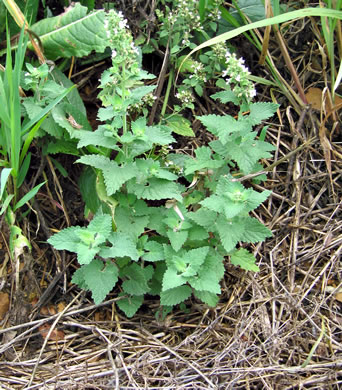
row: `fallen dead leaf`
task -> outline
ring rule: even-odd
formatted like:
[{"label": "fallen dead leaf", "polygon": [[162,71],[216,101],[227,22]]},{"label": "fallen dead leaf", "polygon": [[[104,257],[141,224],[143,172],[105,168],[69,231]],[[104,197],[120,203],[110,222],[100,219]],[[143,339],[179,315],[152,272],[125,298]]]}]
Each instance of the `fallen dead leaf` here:
[{"label": "fallen dead leaf", "polygon": [[9,299],[9,295],[8,293],[0,292],[0,320],[4,320],[2,319],[4,318],[6,313],[8,312],[9,308],[9,304],[10,300]]},{"label": "fallen dead leaf", "polygon": [[340,292],[335,295],[335,299],[342,303],[342,292]]},{"label": "fallen dead leaf", "polygon": [[67,306],[65,302],[60,302],[59,304],[58,302],[57,309],[58,313],[62,312],[66,307]]},{"label": "fallen dead leaf", "polygon": [[[54,328],[49,337],[49,340],[55,341],[59,341],[64,339],[65,335],[63,331],[55,329]],[[39,327],[39,331],[41,335],[44,339],[47,337],[51,327],[52,326],[48,324],[44,324]]]},{"label": "fallen dead leaf", "polygon": [[341,109],[342,107],[342,100],[339,96],[335,95],[335,105],[331,108],[330,100],[327,98],[322,99],[322,95],[323,91],[319,88],[314,88],[314,87],[309,89],[307,93],[305,95],[307,100],[309,104],[311,104],[312,108],[317,110],[320,111],[322,110],[322,105],[324,102],[325,106],[323,107],[326,111],[328,116],[330,114],[332,110],[337,109]]}]

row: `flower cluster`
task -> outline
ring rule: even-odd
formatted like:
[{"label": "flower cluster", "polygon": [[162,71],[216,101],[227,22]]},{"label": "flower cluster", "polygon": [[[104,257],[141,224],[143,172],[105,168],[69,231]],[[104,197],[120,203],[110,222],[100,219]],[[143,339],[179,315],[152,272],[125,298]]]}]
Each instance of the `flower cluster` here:
[{"label": "flower cluster", "polygon": [[218,21],[221,17],[221,12],[219,9],[219,7],[225,2],[222,0],[212,0],[211,4],[208,8],[208,12],[207,17],[208,19],[214,21]]},{"label": "flower cluster", "polygon": [[133,40],[132,35],[128,29],[127,19],[125,19],[121,11],[117,12],[113,10],[111,10],[107,13],[104,25],[112,52],[112,58],[113,66],[121,66],[124,62],[126,69],[134,68],[138,69],[138,63],[137,61],[139,53],[137,48],[135,46]]},{"label": "flower cluster", "polygon": [[128,108],[129,113],[134,114],[139,114],[144,111],[145,108],[149,106],[152,107],[156,99],[156,96],[152,93],[148,93],[147,95],[143,96],[140,102],[130,105]]},{"label": "flower cluster", "polygon": [[126,83],[127,80],[136,78],[140,71],[138,58],[139,52],[134,44],[132,35],[128,28],[127,20],[124,17],[121,11],[117,12],[111,9],[106,15],[104,25],[107,34],[109,45],[112,51],[111,60],[112,58],[112,66],[108,71],[103,73],[100,86],[103,90],[99,97],[102,99],[105,106],[111,103],[102,97],[111,95],[118,91],[122,82]]},{"label": "flower cluster", "polygon": [[194,97],[192,93],[189,89],[181,89],[183,90],[179,90],[179,92],[175,95],[177,99],[178,99],[181,101],[184,108],[187,107],[193,108]]},{"label": "flower cluster", "polygon": [[193,63],[191,66],[191,68],[193,72],[193,74],[189,76],[189,80],[193,78],[197,81],[201,83],[205,83],[207,80],[206,73],[204,67],[204,66],[201,62],[195,61],[193,61]]},{"label": "flower cluster", "polygon": [[226,69],[221,76],[226,77],[225,82],[232,87],[232,91],[236,94],[238,98],[244,99],[248,102],[250,102],[256,94],[256,91],[253,84],[248,77],[250,73],[248,69],[244,64],[244,60],[241,58],[237,58],[235,53],[231,54],[228,50],[225,56],[226,62],[225,60]]},{"label": "flower cluster", "polygon": [[203,28],[198,11],[198,0],[173,0],[172,11],[167,5],[165,9],[165,14],[159,10],[156,10],[156,15],[163,24],[162,35],[166,31],[173,36],[174,40],[171,45],[173,47],[185,47],[190,45],[190,39],[193,38],[193,31],[201,31]]}]

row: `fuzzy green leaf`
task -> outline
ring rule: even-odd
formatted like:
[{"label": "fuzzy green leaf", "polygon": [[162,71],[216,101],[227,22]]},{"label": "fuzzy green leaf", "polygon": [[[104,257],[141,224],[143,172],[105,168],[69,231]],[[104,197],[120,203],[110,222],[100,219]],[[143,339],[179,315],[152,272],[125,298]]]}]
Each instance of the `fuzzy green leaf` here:
[{"label": "fuzzy green leaf", "polygon": [[104,178],[106,188],[108,197],[117,192],[121,187],[125,183],[132,178],[136,176],[137,171],[134,163],[130,163],[124,164],[120,166],[115,162],[111,160],[111,164],[107,168],[102,170]]},{"label": "fuzzy green leaf", "polygon": [[191,288],[189,286],[183,285],[185,286],[181,286],[174,288],[170,289],[166,291],[162,291],[160,295],[161,300],[160,301],[161,305],[166,306],[173,306],[178,304],[184,301],[190,297],[192,292]]},{"label": "fuzzy green leaf", "polygon": [[97,146],[101,146],[115,150],[120,150],[117,146],[117,141],[112,135],[108,135],[108,130],[104,126],[100,126],[97,130],[93,132],[85,131],[81,129],[80,131],[74,133],[75,138],[79,139],[77,147],[80,148],[90,145]]},{"label": "fuzzy green leaf", "polygon": [[164,179],[152,178],[147,181],[149,182],[141,183],[137,183],[136,180],[132,180],[127,183],[127,189],[130,193],[134,193],[139,199],[156,200],[167,199],[171,199],[173,198],[181,202],[182,200],[182,186],[174,182],[171,182]]},{"label": "fuzzy green leaf", "polygon": [[224,165],[224,161],[220,160],[213,160],[212,155],[211,148],[203,146],[195,149],[196,159],[190,159],[185,162],[185,175],[188,175],[195,172],[195,171],[199,171],[205,169],[215,169],[220,167]]},{"label": "fuzzy green leaf", "polygon": [[76,226],[75,227],[71,227],[64,229],[57,233],[51,236],[47,241],[48,243],[58,250],[67,250],[71,252],[76,252],[76,248],[80,240],[79,236],[77,234],[78,230],[79,232],[80,227]]},{"label": "fuzzy green leaf", "polygon": [[206,208],[201,208],[195,212],[192,212],[188,213],[188,217],[196,223],[201,226],[208,229],[213,229],[215,223],[217,218],[217,213],[213,211],[205,209]]},{"label": "fuzzy green leaf", "polygon": [[255,218],[254,218],[247,216],[243,218],[241,218],[241,222],[244,226],[244,232],[242,236],[241,240],[245,242],[254,243],[259,242],[264,240],[268,237],[272,237],[272,232],[265,226]]},{"label": "fuzzy green leaf", "polygon": [[224,211],[226,218],[232,218],[242,212],[245,208],[245,204],[242,202],[234,202],[230,199],[226,197],[215,195],[213,195],[200,202],[201,205],[211,210],[219,213]]},{"label": "fuzzy green leaf", "polygon": [[199,291],[208,291],[215,294],[221,294],[221,288],[219,283],[222,278],[224,274],[223,258],[216,253],[212,250],[210,250],[209,253],[199,271],[197,276],[195,276],[189,280],[190,285],[194,288]]},{"label": "fuzzy green leaf", "polygon": [[96,241],[98,243],[106,242],[105,241],[110,235],[112,231],[112,219],[110,215],[109,214],[105,214],[101,215],[100,214],[96,214],[93,219],[89,224],[87,228],[87,230],[96,233],[97,237],[101,236],[101,241],[99,237]]},{"label": "fuzzy green leaf", "polygon": [[165,291],[183,285],[187,282],[187,278],[181,275],[175,267],[169,267],[165,272],[163,277],[162,290]]},{"label": "fuzzy green leaf", "polygon": [[227,150],[232,159],[236,161],[241,170],[246,174],[251,173],[257,162],[262,158],[268,158],[272,156],[269,152],[273,151],[274,149],[273,145],[262,141],[255,140],[254,137],[255,135],[252,133],[243,139],[239,145],[234,142],[227,143]]},{"label": "fuzzy green leaf", "polygon": [[231,102],[237,105],[239,105],[240,101],[239,99],[233,91],[229,90],[224,90],[226,91],[221,91],[211,95],[211,98],[216,99],[218,99],[224,104]]},{"label": "fuzzy green leaf", "polygon": [[144,244],[144,249],[149,252],[147,252],[143,255],[143,259],[147,261],[151,261],[152,262],[164,260],[165,256],[164,255],[164,251],[163,246],[159,243],[155,241],[147,241],[145,245]]},{"label": "fuzzy green leaf", "polygon": [[182,115],[175,114],[168,118],[166,120],[167,125],[171,128],[173,132],[182,136],[194,137],[195,135],[190,125],[190,121],[183,117]]},{"label": "fuzzy green leaf", "polygon": [[148,126],[145,133],[151,143],[159,145],[168,145],[176,141],[174,138],[171,134],[172,130],[167,126],[164,126],[160,125],[158,126]]},{"label": "fuzzy green leaf", "polygon": [[[142,304],[143,302],[144,296],[142,295],[140,296],[132,296],[126,297],[117,301],[117,305],[119,309],[123,311],[128,318],[130,318],[134,316]],[[118,295],[126,295],[125,293],[121,293]]]},{"label": "fuzzy green leaf", "polygon": [[82,242],[77,244],[76,248],[73,250],[77,252],[77,259],[80,265],[81,264],[89,264],[100,250],[100,248],[98,247],[94,247],[92,248]]},{"label": "fuzzy green leaf", "polygon": [[228,221],[223,215],[220,215],[217,221],[216,227],[220,237],[222,243],[226,251],[229,252],[234,249],[236,245],[239,241],[243,240],[245,225],[240,222],[240,218],[236,217]]},{"label": "fuzzy green leaf", "polygon": [[118,280],[118,268],[113,264],[108,261],[105,265],[101,260],[95,259],[89,264],[83,267],[83,272],[84,280],[89,289],[92,293],[95,304],[100,304],[104,300],[106,296],[113,288],[116,284]]},{"label": "fuzzy green leaf", "polygon": [[125,293],[132,295],[143,295],[149,291],[148,281],[151,279],[152,275],[153,267],[151,266],[144,268],[135,263],[131,264],[120,271],[120,277],[125,278],[129,278],[122,283],[122,287]]},{"label": "fuzzy green leaf", "polygon": [[149,218],[148,216],[139,216],[132,210],[128,208],[118,206],[115,211],[115,222],[118,232],[122,232],[127,234],[131,236],[133,240],[137,240],[139,236],[143,233],[146,227],[148,226]]},{"label": "fuzzy green leaf", "polygon": [[248,123],[241,120],[236,120],[231,116],[228,115],[224,116],[220,116],[212,114],[210,115],[197,117],[206,127],[209,132],[218,137],[223,144],[226,144],[229,140],[232,133],[250,129],[252,127]]},{"label": "fuzzy green leaf", "polygon": [[263,120],[267,119],[274,115],[274,114],[277,110],[279,106],[280,105],[272,103],[264,102],[259,102],[255,103],[249,104],[250,114],[244,119],[246,120],[252,125],[256,125],[260,124]]},{"label": "fuzzy green leaf", "polygon": [[101,257],[108,258],[125,257],[127,256],[136,261],[139,259],[139,253],[137,250],[135,242],[130,235],[126,233],[116,232],[112,232],[109,238],[109,241],[112,245],[112,247],[105,247],[101,249],[100,254]]},{"label": "fuzzy green leaf", "polygon": [[233,251],[230,255],[230,259],[232,264],[236,266],[240,266],[243,269],[249,271],[257,272],[261,269],[255,264],[256,260],[253,254],[252,254],[245,249],[244,248],[240,248],[240,249]]},{"label": "fuzzy green leaf", "polygon": [[195,296],[199,299],[206,304],[211,307],[215,307],[217,304],[219,300],[218,296],[215,294],[208,291],[199,291],[195,290],[194,293]]},{"label": "fuzzy green leaf", "polygon": [[188,237],[188,231],[184,230],[185,231],[178,231],[168,230],[167,233],[167,235],[170,240],[171,246],[177,253],[179,250],[183,245],[186,241]]},{"label": "fuzzy green leaf", "polygon": [[81,156],[76,162],[91,166],[98,169],[105,169],[111,164],[111,160],[107,157],[100,155],[84,155],[86,156]]}]

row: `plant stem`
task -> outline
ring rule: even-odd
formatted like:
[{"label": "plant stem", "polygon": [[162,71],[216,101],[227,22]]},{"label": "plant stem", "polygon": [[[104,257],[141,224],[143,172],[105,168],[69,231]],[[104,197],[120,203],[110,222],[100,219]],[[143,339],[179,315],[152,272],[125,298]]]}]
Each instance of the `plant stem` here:
[{"label": "plant stem", "polygon": [[163,118],[165,114],[169,98],[170,92],[174,79],[174,70],[175,69],[171,68],[169,75],[167,87],[162,107],[160,116]]}]

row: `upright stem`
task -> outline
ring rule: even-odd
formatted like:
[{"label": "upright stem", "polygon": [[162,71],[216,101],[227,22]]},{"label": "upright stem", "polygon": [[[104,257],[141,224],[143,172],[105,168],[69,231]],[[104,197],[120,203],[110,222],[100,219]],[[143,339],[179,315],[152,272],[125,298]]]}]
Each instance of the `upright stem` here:
[{"label": "upright stem", "polygon": [[171,88],[174,80],[174,69],[171,67],[169,75],[167,87],[162,107],[160,116],[163,118],[165,114],[169,97]]},{"label": "upright stem", "polygon": [[[122,91],[122,101],[124,104],[126,92],[125,87],[125,66],[123,63],[122,68],[122,81],[121,85]],[[123,115],[123,133],[124,135],[127,131],[127,113],[125,110],[125,113]]]}]

